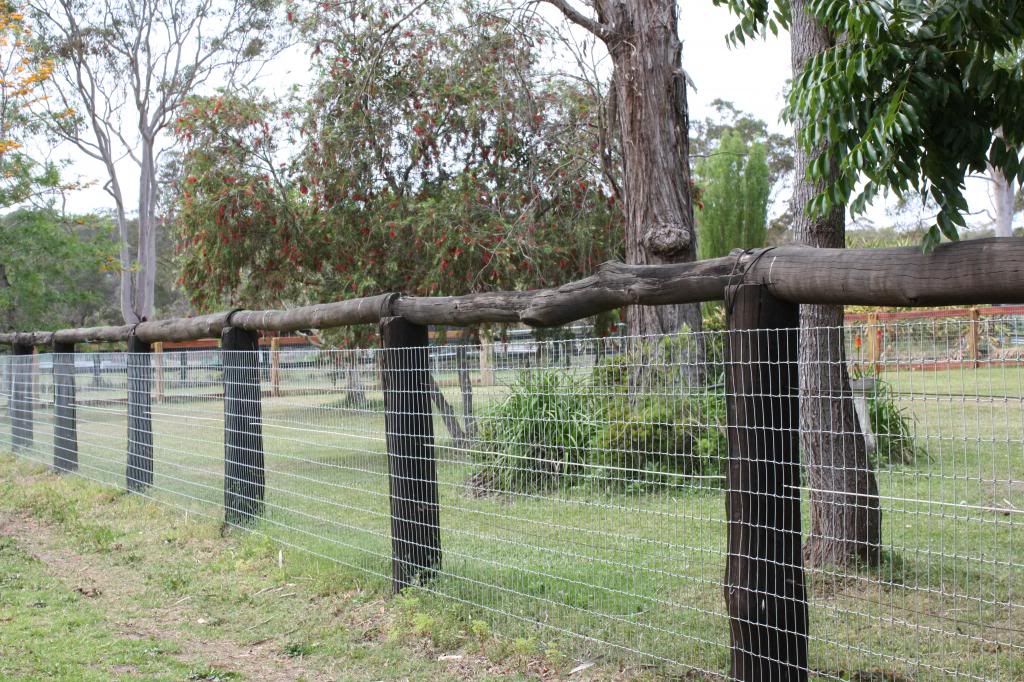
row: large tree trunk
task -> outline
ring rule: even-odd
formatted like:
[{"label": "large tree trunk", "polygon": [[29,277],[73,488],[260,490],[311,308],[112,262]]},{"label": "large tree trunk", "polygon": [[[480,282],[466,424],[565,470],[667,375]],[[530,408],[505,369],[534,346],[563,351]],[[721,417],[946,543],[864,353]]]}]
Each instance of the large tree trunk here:
[{"label": "large tree trunk", "polygon": [[[881,519],[876,478],[868,459],[864,437],[860,430],[854,407],[846,363],[843,330],[843,310],[841,306],[801,305],[801,330],[799,346],[800,423],[802,459],[806,466],[811,506],[811,529],[804,551],[807,566],[844,565],[858,561],[874,564],[879,558]],[[794,200],[796,232],[801,243],[816,247],[845,248],[845,211],[840,208],[822,217],[809,217],[804,206],[823,189],[807,180],[807,169],[813,157],[798,142],[796,149]],[[833,45],[833,38],[805,9],[805,0],[794,0],[792,7],[792,65],[795,78],[810,58]],[[797,122],[797,138],[802,126]]]},{"label": "large tree trunk", "polygon": [[[682,69],[676,0],[599,0],[597,4],[599,19],[608,30],[605,40],[613,61],[613,90],[622,154],[622,192],[626,226],[625,255],[627,264],[655,264],[693,261],[697,257],[690,183],[688,117],[685,76]],[[700,331],[701,319],[699,305],[682,306],[631,306],[627,312],[627,328],[630,335],[674,333],[684,321],[694,331]]]}]

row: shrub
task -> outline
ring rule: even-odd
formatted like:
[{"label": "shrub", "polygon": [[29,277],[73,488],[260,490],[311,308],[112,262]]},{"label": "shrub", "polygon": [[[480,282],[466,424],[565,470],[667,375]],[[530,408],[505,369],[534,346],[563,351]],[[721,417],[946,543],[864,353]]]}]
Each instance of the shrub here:
[{"label": "shrub", "polygon": [[571,482],[581,474],[595,426],[594,396],[582,382],[561,371],[552,370],[541,372],[523,372],[505,399],[482,416],[480,429],[481,445],[488,450],[482,456],[484,467],[474,478],[474,485],[482,491],[524,492],[550,489]]},{"label": "shrub", "polygon": [[875,436],[875,465],[912,464],[920,457],[925,455],[924,449],[917,445],[914,433],[912,417],[907,414],[906,410],[898,405],[892,391],[890,384],[876,377],[873,390],[867,401],[870,420]]},{"label": "shrub", "polygon": [[682,477],[720,473],[726,442],[724,433],[725,399],[721,389],[690,385],[683,359],[693,357],[693,337],[671,337],[639,344],[629,352],[605,358],[594,367],[588,382],[558,370],[522,373],[506,398],[481,418],[481,468],[469,481],[475,492],[539,492],[581,484],[606,488],[650,489],[679,484]]},{"label": "shrub", "polygon": [[595,435],[588,463],[603,467],[609,481],[630,484],[632,488],[677,485],[683,476],[719,474],[721,457],[727,447],[721,426],[724,413],[724,394],[703,392],[683,397],[654,396],[635,400],[620,397],[605,413],[605,422]]}]

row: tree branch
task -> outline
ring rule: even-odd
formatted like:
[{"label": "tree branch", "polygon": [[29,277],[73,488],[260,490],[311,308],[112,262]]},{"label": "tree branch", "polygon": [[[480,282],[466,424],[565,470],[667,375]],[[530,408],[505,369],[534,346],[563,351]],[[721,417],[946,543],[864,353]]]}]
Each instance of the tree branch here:
[{"label": "tree branch", "polygon": [[572,6],[565,0],[537,0],[553,6],[559,10],[567,20],[583,28],[598,38],[607,43],[611,39],[613,34],[610,28],[606,25],[593,18],[586,16]]}]

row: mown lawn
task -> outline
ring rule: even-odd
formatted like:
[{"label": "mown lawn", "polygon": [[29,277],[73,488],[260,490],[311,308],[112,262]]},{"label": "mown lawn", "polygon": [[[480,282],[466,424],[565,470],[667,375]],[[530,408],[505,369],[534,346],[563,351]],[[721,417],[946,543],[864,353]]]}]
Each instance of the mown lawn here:
[{"label": "mown lawn", "polygon": [[[444,565],[437,579],[413,595],[422,619],[470,621],[551,660],[601,660],[615,667],[648,666],[663,675],[695,669],[718,675],[728,668],[728,627],[722,594],[726,531],[723,496],[712,479],[659,491],[581,488],[546,494],[479,496],[468,482],[477,469],[471,453],[451,447],[441,420],[435,417]],[[821,677],[844,679],[872,671],[915,679],[943,679],[954,673],[986,679],[1024,679],[1024,571],[1020,552],[1024,497],[1024,372],[1016,368],[887,374],[923,451],[915,463],[883,466],[879,471],[885,561],[881,566],[848,574],[822,570],[811,575],[811,664]],[[328,562],[375,594],[385,595],[389,589],[390,553],[387,469],[380,388],[367,378],[363,402],[347,407],[339,388],[307,371],[292,370],[282,385],[305,392],[264,399],[264,432],[267,461],[267,514],[253,529],[263,536]],[[151,500],[188,512],[188,518],[216,529],[222,518],[222,402],[213,395],[205,400],[154,405],[155,479]],[[84,477],[116,487],[123,487],[126,422],[124,404],[89,401],[117,394],[117,387],[79,390],[80,472]],[[21,454],[47,464],[51,457],[50,412],[38,413],[34,448]],[[501,386],[476,389],[478,411],[502,398]],[[459,388],[445,385],[444,392],[459,410]],[[9,429],[0,423],[0,448]]]},{"label": "mown lawn", "polygon": [[48,573],[44,564],[27,553],[10,537],[0,535],[0,678],[11,681],[49,679],[93,681],[100,682],[131,674],[153,680],[180,680],[193,675],[206,675],[213,669],[206,666],[190,666],[172,655],[180,652],[180,644],[172,640],[152,637],[128,639],[108,626],[101,610],[90,604],[88,597],[61,583],[59,579]]},{"label": "mown lawn", "polygon": [[[208,521],[96,482],[54,475],[41,466],[0,455],[0,680],[177,680],[282,682],[344,680],[424,680],[557,679],[580,663],[552,651],[539,651],[536,640],[501,637],[485,622],[457,609],[425,602],[414,595],[392,598],[363,575],[295,550],[282,549],[261,534],[225,531]],[[598,664],[581,679],[647,679],[645,672]]]}]

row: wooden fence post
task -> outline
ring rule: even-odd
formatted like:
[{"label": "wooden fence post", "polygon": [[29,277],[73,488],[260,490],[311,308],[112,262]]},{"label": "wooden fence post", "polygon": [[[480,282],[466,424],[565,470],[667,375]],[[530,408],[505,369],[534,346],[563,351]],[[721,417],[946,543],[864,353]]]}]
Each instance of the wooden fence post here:
[{"label": "wooden fence post", "polygon": [[32,353],[31,374],[32,382],[32,388],[31,395],[34,400],[37,396],[41,398],[43,394],[40,388],[40,367],[38,346],[32,346]]},{"label": "wooden fence post", "polygon": [[801,540],[797,350],[798,346],[798,306],[775,299],[764,286],[753,285],[727,287],[728,332],[726,381],[729,453],[727,480],[728,556],[725,583],[725,596],[729,613],[732,651],[731,678],[746,682],[768,680],[807,680],[808,615],[802,561]]},{"label": "wooden fence post", "polygon": [[877,375],[880,369],[881,345],[881,329],[879,325],[879,318],[877,312],[872,312],[867,314],[867,334],[869,367],[873,373]]},{"label": "wooden fence post", "polygon": [[479,360],[480,378],[480,382],[481,386],[493,386],[495,381],[493,332],[490,327],[486,326],[481,328],[480,333],[480,356]]},{"label": "wooden fence post", "polygon": [[54,392],[54,451],[53,467],[57,472],[72,472],[78,470],[78,453],[76,411],[76,381],[75,344],[69,343],[53,342],[53,363],[52,368]]},{"label": "wooden fence post", "polygon": [[237,525],[255,520],[264,513],[265,473],[259,358],[258,333],[228,326],[222,333],[222,354],[224,393],[224,445],[225,449],[224,492],[225,523]]},{"label": "wooden fence post", "polygon": [[418,580],[422,583],[430,579],[441,563],[439,511],[433,425],[429,388],[430,384],[428,343],[428,328],[397,317],[383,318],[380,325],[383,347],[381,362],[385,409],[385,425],[388,456],[391,520],[393,592],[397,592]]},{"label": "wooden fence post", "polygon": [[969,314],[968,356],[970,363],[969,367],[976,368],[979,366],[980,324],[980,311],[976,308],[971,308]]},{"label": "wooden fence post", "polygon": [[159,403],[163,402],[165,390],[164,371],[163,342],[157,342],[152,345],[155,375],[155,401]]},{"label": "wooden fence post", "polygon": [[152,485],[154,468],[153,457],[153,440],[151,410],[152,373],[151,360],[151,344],[140,341],[133,333],[129,338],[126,358],[128,389],[128,451],[126,471],[126,486],[129,491],[142,492]]},{"label": "wooden fence post", "polygon": [[32,447],[34,438],[33,418],[34,398],[32,390],[33,384],[32,371],[34,346],[14,343],[12,350],[11,368],[12,374],[11,418],[11,437],[12,447],[15,452]]},{"label": "wooden fence post", "polygon": [[280,338],[275,336],[271,338],[270,353],[270,367],[271,395],[274,397],[280,397]]}]

